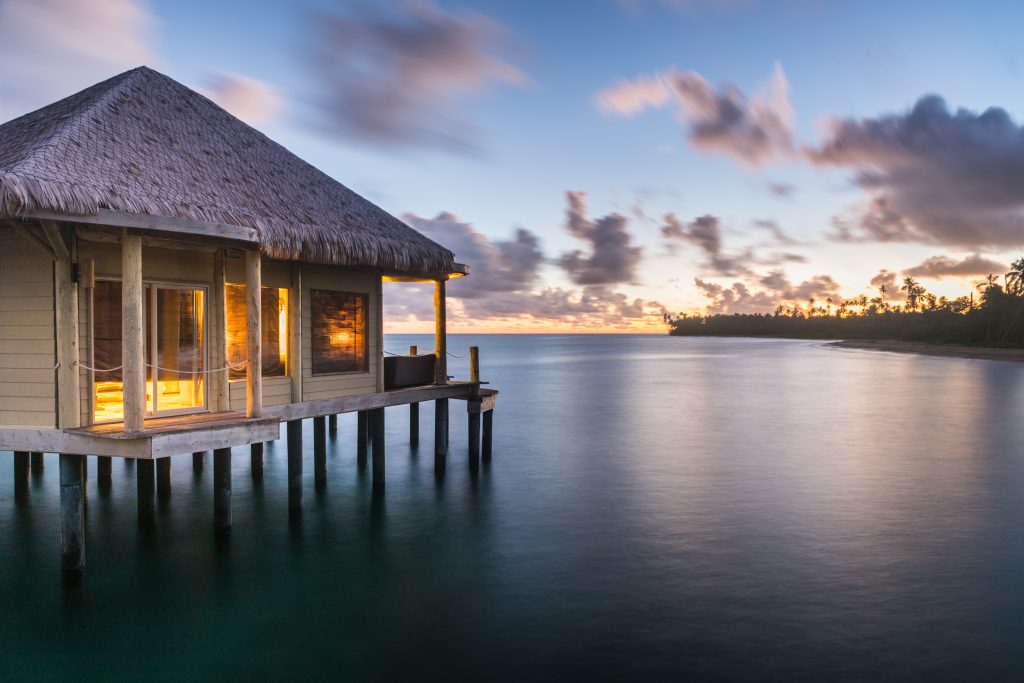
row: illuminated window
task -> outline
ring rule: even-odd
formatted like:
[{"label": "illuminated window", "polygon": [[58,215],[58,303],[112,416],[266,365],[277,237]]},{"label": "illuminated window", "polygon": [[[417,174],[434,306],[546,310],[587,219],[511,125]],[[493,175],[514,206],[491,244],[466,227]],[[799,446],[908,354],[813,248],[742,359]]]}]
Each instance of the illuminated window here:
[{"label": "illuminated window", "polygon": [[363,294],[313,289],[311,293],[311,321],[312,371],[314,375],[367,371],[366,335],[366,319],[367,295]]},{"label": "illuminated window", "polygon": [[[261,347],[262,377],[278,377],[287,375],[288,335],[288,290],[284,288],[261,287],[261,324],[262,330]],[[245,361],[247,344],[245,286],[238,284],[226,284],[226,313],[228,358],[231,365],[239,365]],[[243,366],[229,370],[229,379],[244,379],[247,369]]]}]

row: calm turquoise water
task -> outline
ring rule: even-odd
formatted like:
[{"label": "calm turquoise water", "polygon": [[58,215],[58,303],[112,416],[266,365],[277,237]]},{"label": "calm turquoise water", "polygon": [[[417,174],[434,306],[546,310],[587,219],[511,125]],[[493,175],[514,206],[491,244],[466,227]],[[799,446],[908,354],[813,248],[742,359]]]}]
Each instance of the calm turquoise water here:
[{"label": "calm turquoise water", "polygon": [[[463,405],[455,402],[447,478],[437,483],[432,472],[432,407],[423,406],[420,452],[409,449],[407,408],[388,409],[387,492],[376,498],[355,460],[354,416],[345,416],[329,445],[327,490],[314,492],[312,457],[308,452],[302,524],[288,523],[284,442],[268,447],[263,487],[251,484],[247,449],[235,449],[232,537],[219,544],[212,533],[212,461],[196,479],[188,455],[174,461],[172,500],[159,506],[154,530],[141,531],[136,521],[134,469],[115,461],[112,493],[101,497],[90,460],[87,577],[81,589],[61,589],[58,550],[58,466],[51,455],[26,507],[14,504],[10,454],[0,455],[0,678],[292,678],[370,680],[713,680],[1022,680],[1024,667],[1024,365],[824,349],[815,342],[603,336],[452,337],[454,352],[479,343],[484,375],[502,390],[496,414],[493,463],[469,475]],[[387,348],[432,347],[430,338],[392,336]],[[466,361],[452,361],[460,377]]]}]

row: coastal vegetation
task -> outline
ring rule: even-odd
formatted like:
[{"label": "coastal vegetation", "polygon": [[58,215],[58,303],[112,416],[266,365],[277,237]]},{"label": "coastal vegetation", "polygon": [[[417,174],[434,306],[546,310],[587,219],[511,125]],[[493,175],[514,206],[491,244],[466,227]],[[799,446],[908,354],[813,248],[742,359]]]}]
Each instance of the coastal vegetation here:
[{"label": "coastal vegetation", "polygon": [[903,279],[897,303],[890,298],[894,293],[881,286],[876,297],[863,296],[841,301],[809,299],[803,306],[779,306],[771,313],[687,315],[664,316],[670,334],[682,336],[755,336],[818,339],[893,340],[949,344],[1024,347],[1024,257],[1013,262],[1009,272],[1002,276],[991,274],[975,285],[976,292],[952,299],[929,292],[913,276]]}]

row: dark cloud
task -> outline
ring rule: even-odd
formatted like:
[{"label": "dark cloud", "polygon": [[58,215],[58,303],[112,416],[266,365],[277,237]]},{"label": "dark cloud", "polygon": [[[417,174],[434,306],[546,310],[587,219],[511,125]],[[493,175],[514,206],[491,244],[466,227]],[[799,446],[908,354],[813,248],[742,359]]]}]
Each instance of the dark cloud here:
[{"label": "dark cloud", "polygon": [[580,285],[604,285],[635,282],[635,270],[642,257],[642,248],[633,246],[626,217],[616,212],[598,219],[588,219],[586,208],[586,193],[568,191],[566,195],[568,202],[566,217],[566,229],[572,235],[590,244],[588,253],[579,250],[563,254],[559,262],[569,275],[573,282]]},{"label": "dark cloud", "polygon": [[449,212],[442,212],[432,219],[423,218],[410,213],[402,217],[407,223],[426,236],[452,250],[457,260],[470,266],[472,277],[450,282],[450,294],[463,298],[479,297],[491,292],[519,291],[535,286],[539,268],[544,260],[537,236],[525,229],[517,228],[511,240],[492,241],[468,223],[460,221],[457,216]]},{"label": "dark cloud", "polygon": [[1002,274],[1008,269],[1007,265],[984,257],[979,254],[970,254],[959,260],[943,255],[932,256],[926,259],[920,264],[904,271],[905,275],[917,277],[939,279],[946,277],[957,277],[980,276],[991,274]]},{"label": "dark cloud", "polygon": [[778,244],[792,246],[803,244],[801,242],[793,238],[781,228],[776,221],[769,219],[757,219],[753,221],[753,225],[758,228],[767,231]]},{"label": "dark cloud", "polygon": [[767,185],[768,190],[774,195],[781,198],[792,198],[796,192],[796,186],[790,183],[778,182],[769,182]]},{"label": "dark cloud", "polygon": [[498,56],[506,31],[496,22],[475,12],[449,13],[424,0],[372,8],[364,5],[345,14],[317,13],[311,46],[313,77],[319,81],[319,95],[316,99],[323,127],[363,143],[394,146],[436,146],[463,150],[473,148],[475,129],[458,112],[458,97],[497,82],[524,84],[527,76]]},{"label": "dark cloud", "polygon": [[790,154],[793,149],[793,113],[788,97],[789,86],[781,65],[776,64],[771,79],[764,93],[749,97],[735,85],[727,84],[716,90],[699,74],[693,71],[682,71],[674,68],[654,74],[620,82],[598,93],[595,98],[596,105],[604,111],[623,116],[633,116],[648,108],[658,108],[674,104],[680,118],[689,125],[688,139],[696,150],[726,154],[754,166],[765,164]]},{"label": "dark cloud", "polygon": [[670,252],[674,252],[680,243],[688,243],[697,247],[702,251],[704,256],[702,266],[717,275],[730,276],[749,274],[748,264],[754,259],[750,250],[734,255],[723,254],[722,231],[720,220],[715,216],[708,214],[695,218],[691,223],[685,223],[672,213],[664,215],[661,233]]},{"label": "dark cloud", "polygon": [[896,241],[931,243],[973,248],[1022,246],[1024,237],[1024,130],[1001,108],[991,108],[979,114],[963,109],[951,112],[942,97],[928,96],[921,98],[909,112],[864,119],[834,120],[822,146],[806,150],[807,157],[818,166],[844,168],[854,172],[854,181],[870,195],[868,201],[849,216],[835,220],[836,238],[847,240]]}]

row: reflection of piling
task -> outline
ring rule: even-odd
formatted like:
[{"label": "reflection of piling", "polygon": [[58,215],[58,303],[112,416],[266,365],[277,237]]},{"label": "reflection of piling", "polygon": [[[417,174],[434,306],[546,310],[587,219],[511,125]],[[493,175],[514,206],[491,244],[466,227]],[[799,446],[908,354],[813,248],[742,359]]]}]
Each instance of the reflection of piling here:
[{"label": "reflection of piling", "polygon": [[[410,445],[414,448],[418,447],[419,437],[419,402],[414,402],[409,404],[409,439]],[[414,345],[409,346],[409,356],[417,356],[418,352],[418,347]]]},{"label": "reflection of piling", "polygon": [[157,460],[156,468],[157,494],[159,499],[166,500],[170,498],[171,490],[171,457],[165,457]]},{"label": "reflection of piling", "polygon": [[65,576],[81,574],[85,566],[84,521],[84,506],[82,472],[82,461],[85,456],[78,455],[60,454],[59,458],[60,480],[61,542],[61,564],[62,572]]},{"label": "reflection of piling", "polygon": [[214,449],[214,523],[215,533],[219,535],[225,535],[230,532],[232,524],[231,499],[232,488],[231,471],[231,448]]},{"label": "reflection of piling", "polygon": [[484,461],[488,461],[491,459],[492,449],[493,410],[493,409],[483,413],[482,419],[483,423],[482,436],[482,456]]},{"label": "reflection of piling", "polygon": [[314,438],[313,443],[314,466],[315,488],[320,489],[326,485],[326,417],[323,416],[313,417]]},{"label": "reflection of piling", "polygon": [[27,499],[29,488],[29,452],[14,452],[14,481],[15,497],[17,501],[23,501]]},{"label": "reflection of piling", "polygon": [[252,480],[256,483],[262,482],[263,478],[264,462],[264,445],[261,441],[250,445],[250,464]]},{"label": "reflection of piling", "polygon": [[372,411],[373,440],[372,451],[372,479],[373,487],[378,488],[384,486],[385,478],[385,408],[377,408]]},{"label": "reflection of piling", "polygon": [[292,420],[287,423],[286,431],[287,435],[288,467],[288,499],[289,511],[293,513],[301,511],[302,505],[302,474],[303,470],[302,437],[302,420]]},{"label": "reflection of piling", "polygon": [[154,483],[154,461],[150,459],[141,459],[136,463],[138,516],[141,521],[151,521],[155,512]]}]

